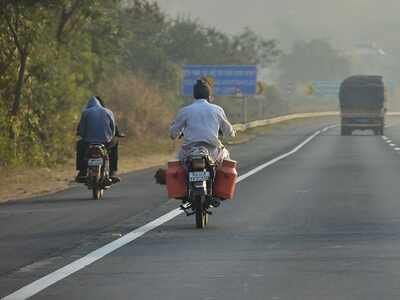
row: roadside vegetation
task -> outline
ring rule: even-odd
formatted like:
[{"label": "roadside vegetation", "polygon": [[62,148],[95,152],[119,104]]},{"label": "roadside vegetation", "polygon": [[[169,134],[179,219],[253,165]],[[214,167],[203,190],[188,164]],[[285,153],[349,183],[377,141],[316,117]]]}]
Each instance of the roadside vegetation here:
[{"label": "roadside vegetation", "polygon": [[121,1],[107,0],[53,0],[39,1],[1,0],[0,12],[0,167],[30,166],[46,166],[64,162],[73,156],[76,125],[81,111],[90,95],[101,95],[109,107],[115,111],[121,127],[135,145],[148,143],[165,135],[166,129],[177,108],[185,102],[180,96],[181,66],[187,63],[200,64],[204,63],[249,64],[266,65],[274,61],[280,53],[276,41],[264,39],[249,29],[232,36],[206,26],[188,17],[169,18],[155,2],[144,0]]},{"label": "roadside vegetation", "polygon": [[[184,64],[256,64],[263,68],[281,65],[283,77],[293,73],[290,55],[298,56],[298,46],[292,54],[283,55],[276,39],[267,39],[247,28],[234,36],[207,26],[188,16],[171,17],[161,10],[157,3],[150,0],[48,0],[41,1],[19,0],[0,0],[0,169],[9,174],[23,174],[25,170],[56,170],[64,166],[73,172],[73,164],[76,136],[76,126],[83,108],[91,95],[99,95],[115,113],[120,127],[127,136],[122,145],[122,166],[126,164],[130,166],[126,171],[134,169],[132,161],[146,155],[170,155],[176,148],[176,144],[167,140],[167,128],[177,109],[190,100],[180,95],[182,68]],[[283,90],[277,85],[267,85],[263,94],[248,100],[248,121],[297,111],[308,101],[305,96],[301,102],[291,103]],[[217,98],[216,102],[225,108],[229,117],[234,123],[243,121],[242,99]],[[322,108],[326,108],[325,103],[320,103]],[[318,105],[312,104],[312,108],[317,109]]]}]

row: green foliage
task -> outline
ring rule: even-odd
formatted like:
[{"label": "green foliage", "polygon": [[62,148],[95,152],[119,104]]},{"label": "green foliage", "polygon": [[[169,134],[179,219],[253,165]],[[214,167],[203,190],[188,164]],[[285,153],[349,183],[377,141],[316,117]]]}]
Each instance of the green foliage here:
[{"label": "green foliage", "polygon": [[279,54],[277,41],[264,39],[248,29],[237,35],[231,36],[212,28],[204,26],[189,18],[170,19],[153,0],[46,0],[42,1],[24,0],[0,0],[0,166],[31,165],[45,165],[62,162],[73,154],[76,124],[79,120],[81,110],[90,95],[99,93],[115,112],[122,128],[128,130],[128,134],[139,141],[143,136],[154,137],[164,136],[170,120],[178,107],[184,102],[179,95],[183,64],[189,63],[210,64],[258,64],[264,66],[275,60]]},{"label": "green foliage", "polygon": [[280,54],[276,40],[267,40],[258,35],[247,27],[242,33],[234,36],[230,36],[213,28],[203,26],[195,20],[179,17],[171,23],[168,28],[165,48],[169,58],[179,65],[190,64],[257,64],[263,66],[275,61]]}]

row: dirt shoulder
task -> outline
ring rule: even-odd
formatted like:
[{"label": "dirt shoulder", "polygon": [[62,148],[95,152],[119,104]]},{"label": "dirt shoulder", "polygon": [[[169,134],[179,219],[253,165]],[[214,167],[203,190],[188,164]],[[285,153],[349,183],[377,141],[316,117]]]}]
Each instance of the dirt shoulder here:
[{"label": "dirt shoulder", "polygon": [[[75,167],[75,162],[72,160],[67,163],[49,168],[22,168],[10,170],[0,170],[5,175],[2,181],[0,181],[0,202],[6,202],[10,200],[19,200],[53,193],[61,191],[73,186],[78,185],[73,181],[76,174]],[[175,154],[179,147],[179,143],[168,141],[159,141],[156,145],[149,143],[142,145],[129,144],[121,143],[119,167],[119,174],[125,174],[127,173],[165,165],[169,160],[174,159]],[[233,139],[225,140],[224,143],[228,145],[243,144],[253,139],[259,134],[265,134],[274,127],[284,126],[290,121],[282,123],[248,130],[240,133]]]},{"label": "dirt shoulder", "polygon": [[[4,171],[6,176],[0,183],[0,202],[6,202],[10,200],[24,199],[37,196],[53,193],[64,190],[78,184],[73,181],[76,174],[74,162],[72,161],[64,165],[50,168],[20,169],[10,170]],[[152,154],[139,157],[126,157],[120,160],[120,174],[136,171],[163,165],[169,160],[173,159],[174,153],[164,153],[162,154]]]}]

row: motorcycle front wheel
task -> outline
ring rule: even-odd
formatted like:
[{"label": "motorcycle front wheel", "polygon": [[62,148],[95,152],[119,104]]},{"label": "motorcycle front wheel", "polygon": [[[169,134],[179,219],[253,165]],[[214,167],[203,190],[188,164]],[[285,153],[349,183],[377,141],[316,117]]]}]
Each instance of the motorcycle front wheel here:
[{"label": "motorcycle front wheel", "polygon": [[204,229],[207,226],[208,222],[208,214],[205,206],[206,204],[206,197],[204,196],[197,196],[195,200],[196,214],[195,212],[196,224],[196,228],[200,229]]}]

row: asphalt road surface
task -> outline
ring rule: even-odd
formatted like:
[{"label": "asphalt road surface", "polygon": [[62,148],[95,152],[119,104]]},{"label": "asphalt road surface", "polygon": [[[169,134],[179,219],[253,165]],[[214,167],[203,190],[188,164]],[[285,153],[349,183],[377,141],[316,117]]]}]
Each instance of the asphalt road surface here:
[{"label": "asphalt road surface", "polygon": [[[178,203],[165,199],[165,190],[152,182],[153,169],[124,176],[124,182],[113,188],[102,201],[89,200],[90,193],[81,186],[50,196],[0,205],[0,298],[15,292],[16,300],[30,294],[33,299],[270,299],[278,300],[317,299],[400,299],[400,119],[390,117],[384,137],[361,134],[343,137],[339,135],[339,128],[322,129],[339,121],[333,118],[321,118],[280,125],[260,134],[249,143],[231,147],[232,156],[239,161],[242,179],[238,186],[236,198],[214,211],[206,230],[194,230],[194,218],[179,215],[147,232],[143,226],[176,208]],[[121,237],[129,237],[132,231],[144,234],[105,256],[86,255],[104,245]],[[98,259],[88,266],[71,271],[82,259]],[[282,159],[257,172],[251,171],[277,157]],[[28,286],[23,293],[18,291],[38,279],[40,284]],[[301,144],[290,156],[282,156]],[[51,273],[65,266],[69,266],[61,272]],[[44,289],[39,286],[48,283],[49,287]],[[64,278],[70,270],[71,275]]]}]

